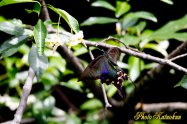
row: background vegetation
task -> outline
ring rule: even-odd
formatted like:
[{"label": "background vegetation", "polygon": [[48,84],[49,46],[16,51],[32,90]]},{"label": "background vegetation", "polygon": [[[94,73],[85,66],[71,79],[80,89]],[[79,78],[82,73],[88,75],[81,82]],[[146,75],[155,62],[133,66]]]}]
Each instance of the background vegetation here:
[{"label": "background vegetation", "polygon": [[[99,1],[73,0],[68,1],[46,0],[37,1],[31,0],[1,0],[0,5],[0,81],[0,122],[18,121],[17,117],[20,113],[16,111],[21,99],[27,103],[20,123],[41,124],[45,123],[50,124],[98,124],[102,123],[111,124],[124,124],[128,123],[141,124],[173,124],[186,123],[187,109],[182,106],[187,104],[187,91],[185,70],[187,67],[187,59],[186,55],[187,51],[187,29],[186,1],[155,0],[151,1],[140,0],[136,1],[131,0],[127,1],[117,1],[97,0]],[[78,82],[78,77],[91,60],[87,46],[91,49],[95,57],[103,53],[97,49],[96,45],[110,36],[122,41],[129,49],[122,44],[111,40],[103,43],[119,47],[122,53],[117,65],[125,71],[136,85],[136,90],[130,81],[125,81],[122,86],[126,96],[123,100],[113,85],[105,85],[105,87],[109,101],[113,106],[106,109],[104,100],[99,81]],[[140,120],[142,119],[134,120],[136,112],[144,111],[148,113],[153,114],[157,111],[171,115],[175,112],[183,118],[180,120]],[[183,67],[183,71],[168,64],[171,61]],[[159,61],[155,57],[152,61],[147,54],[158,57]],[[128,54],[131,50],[141,55]],[[106,50],[108,49],[100,44],[99,48]],[[147,110],[148,105],[155,105]],[[32,88],[30,93],[29,90],[31,87],[30,82],[32,83]],[[157,107],[159,102],[162,107]],[[165,60],[168,60],[164,65]]]}]

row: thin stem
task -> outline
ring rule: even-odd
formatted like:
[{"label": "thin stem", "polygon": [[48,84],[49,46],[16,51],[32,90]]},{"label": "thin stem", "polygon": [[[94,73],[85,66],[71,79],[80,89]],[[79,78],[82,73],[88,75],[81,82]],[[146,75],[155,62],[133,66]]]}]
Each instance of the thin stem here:
[{"label": "thin stem", "polygon": [[35,74],[33,69],[31,68],[29,68],[28,75],[28,77],[23,87],[23,89],[21,97],[19,104],[19,105],[16,112],[14,116],[13,123],[14,124],[20,124],[24,110],[25,110],[28,97],[30,94],[30,92],[32,88],[32,84]]},{"label": "thin stem", "polygon": [[170,59],[170,61],[173,61],[187,56],[187,53],[183,54],[182,54]]},{"label": "thin stem", "polygon": [[145,112],[159,112],[170,111],[168,112],[179,110],[183,110],[187,111],[187,103],[179,102],[171,102],[167,103],[153,103],[149,104],[143,103],[138,103],[135,108],[138,110],[140,110],[140,109]]},{"label": "thin stem", "polygon": [[69,107],[70,108],[78,112],[79,111],[76,107],[68,98],[61,90],[58,86],[55,86],[54,88],[56,92],[60,95],[61,98]]},{"label": "thin stem", "polygon": [[105,102],[105,108],[112,107],[112,106],[109,102],[107,98],[107,97],[104,85],[102,82],[101,85],[102,89]]}]

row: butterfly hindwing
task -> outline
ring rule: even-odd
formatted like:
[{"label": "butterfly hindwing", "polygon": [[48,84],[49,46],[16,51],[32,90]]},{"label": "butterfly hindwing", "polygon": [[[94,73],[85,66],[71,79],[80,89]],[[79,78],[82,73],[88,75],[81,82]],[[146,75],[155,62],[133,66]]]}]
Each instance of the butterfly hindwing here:
[{"label": "butterfly hindwing", "polygon": [[111,62],[116,66],[117,66],[117,60],[118,60],[120,56],[120,52],[118,48],[116,47],[112,47],[114,48],[110,48],[107,52],[108,57]]},{"label": "butterfly hindwing", "polygon": [[102,73],[101,69],[102,71],[102,67],[101,64],[104,60],[106,58],[102,55],[99,56],[92,61],[86,68],[82,73],[79,79],[80,80],[92,80],[99,79]]}]

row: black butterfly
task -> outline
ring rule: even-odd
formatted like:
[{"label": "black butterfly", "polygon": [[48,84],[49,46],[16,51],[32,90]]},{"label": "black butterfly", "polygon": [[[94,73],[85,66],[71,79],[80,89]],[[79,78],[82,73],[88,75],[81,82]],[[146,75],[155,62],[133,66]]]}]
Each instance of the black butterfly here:
[{"label": "black butterfly", "polygon": [[122,98],[124,98],[124,94],[122,90],[122,85],[123,81],[128,79],[128,77],[126,73],[124,73],[122,69],[117,66],[117,60],[119,59],[120,53],[119,49],[115,47],[111,47],[107,52],[104,52],[104,54],[99,56],[92,61],[86,68],[81,75],[79,79],[79,81],[92,80],[100,79],[101,81],[101,83],[106,83],[107,85],[112,84],[117,88],[118,92]]}]

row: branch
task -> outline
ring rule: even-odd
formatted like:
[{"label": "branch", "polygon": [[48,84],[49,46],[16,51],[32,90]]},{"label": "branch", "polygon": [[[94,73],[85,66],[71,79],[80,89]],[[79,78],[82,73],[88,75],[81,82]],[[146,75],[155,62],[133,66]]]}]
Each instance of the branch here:
[{"label": "branch", "polygon": [[26,107],[28,97],[30,93],[32,86],[32,84],[35,74],[32,68],[29,68],[28,75],[28,77],[23,87],[23,89],[19,105],[14,116],[13,123],[11,124],[19,124],[21,121],[23,113]]},{"label": "branch", "polygon": [[153,103],[149,104],[143,103],[138,103],[135,108],[138,110],[142,110],[142,111],[150,113],[151,112],[155,113],[156,112],[162,112],[167,111],[169,112],[182,110],[185,111],[187,111],[187,103],[179,102],[170,102],[168,103]]},{"label": "branch", "polygon": [[[126,48],[127,47],[123,48],[117,47],[119,48],[121,52],[126,53],[130,55],[136,56],[136,57],[144,59],[150,60],[154,62],[156,62],[162,64],[166,64],[172,67],[177,70],[185,72],[187,75],[187,69],[179,65],[178,65],[167,59],[162,59],[157,57],[151,56],[151,55],[140,52],[130,49]],[[84,43],[88,46],[99,46],[107,48],[114,47],[114,46],[106,44],[102,42],[92,42],[85,40]]]},{"label": "branch", "polygon": [[77,108],[76,107],[68,98],[62,91],[58,86],[55,86],[54,88],[56,92],[60,95],[61,98],[69,107],[70,108],[75,111],[78,112],[79,112],[79,109]]},{"label": "branch", "polygon": [[182,54],[170,59],[170,61],[174,61],[175,60],[180,59],[187,56],[187,53],[183,54]]},{"label": "branch", "polygon": [[41,14],[40,12],[41,15],[40,16],[42,20],[50,20],[50,16],[48,10],[46,6],[45,0],[40,0],[41,2],[42,7],[41,10]]}]

